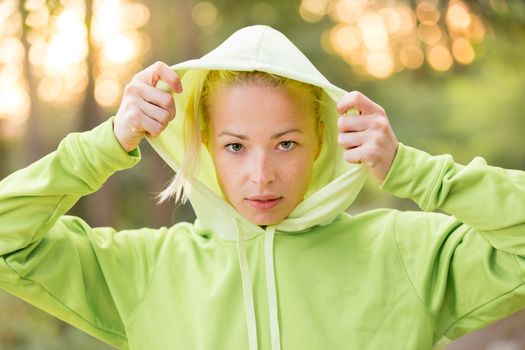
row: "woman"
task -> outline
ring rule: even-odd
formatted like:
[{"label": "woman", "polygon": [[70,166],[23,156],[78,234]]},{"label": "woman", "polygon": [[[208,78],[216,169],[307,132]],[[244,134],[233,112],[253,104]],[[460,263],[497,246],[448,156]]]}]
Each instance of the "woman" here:
[{"label": "woman", "polygon": [[[159,62],[136,75],[127,87],[117,115],[91,131],[68,135],[55,152],[0,182],[0,287],[118,348],[140,349],[429,349],[443,337],[454,339],[525,307],[525,173],[488,166],[481,157],[464,166],[455,164],[449,155],[434,157],[398,142],[382,108],[358,92],[348,93],[330,84],[283,34],[263,25],[240,29],[217,48],[201,58],[170,67]],[[114,171],[130,168],[140,160],[139,142],[144,136],[178,175],[161,196],[162,201],[173,195],[179,202],[189,198],[198,218],[194,223],[181,223],[169,228],[116,231],[111,228],[92,228],[79,218],[64,215],[79,197],[96,191]],[[384,208],[353,216],[344,213],[362,187],[368,168],[384,191],[413,200],[426,212],[401,212]],[[450,215],[429,213],[438,208]]]}]

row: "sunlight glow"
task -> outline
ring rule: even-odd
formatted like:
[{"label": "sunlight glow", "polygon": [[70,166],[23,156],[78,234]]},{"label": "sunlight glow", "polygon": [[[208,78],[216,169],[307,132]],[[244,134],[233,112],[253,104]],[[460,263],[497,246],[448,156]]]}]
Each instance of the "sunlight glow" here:
[{"label": "sunlight glow", "polygon": [[366,67],[368,72],[372,75],[378,78],[384,78],[392,74],[394,68],[393,63],[391,56],[386,52],[381,51],[379,52],[373,52],[368,55],[366,61]]},{"label": "sunlight glow", "polygon": [[328,0],[302,0],[299,9],[299,13],[304,20],[308,22],[313,23],[318,21],[322,19],[327,13],[329,2]]},{"label": "sunlight glow", "polygon": [[417,45],[407,45],[402,48],[400,52],[400,61],[406,68],[411,69],[417,69],[421,67],[424,62],[424,55],[422,49]]},{"label": "sunlight glow", "polygon": [[104,42],[103,51],[104,58],[109,61],[118,64],[127,62],[134,58],[136,54],[136,50],[135,43],[129,36],[121,35],[116,35],[109,39]]},{"label": "sunlight glow", "polygon": [[437,8],[436,4],[432,3],[429,1],[422,1],[417,5],[416,10],[416,14],[418,19],[422,24],[427,25],[433,25],[437,24],[441,16],[440,12]]},{"label": "sunlight glow", "polygon": [[385,78],[402,69],[419,69],[426,60],[434,70],[445,71],[451,68],[455,62],[462,64],[471,64],[476,57],[472,44],[482,42],[486,34],[485,26],[480,16],[473,13],[464,0],[451,0],[447,3],[443,3],[438,0],[421,0],[414,2],[415,10],[403,0],[302,0],[298,11],[306,22],[320,21],[327,15],[335,22],[333,27],[323,33],[321,40],[322,47],[326,52],[339,55],[346,61],[350,63],[357,74],[366,74],[378,78]]},{"label": "sunlight glow", "polygon": [[452,46],[452,52],[454,57],[459,63],[464,64],[468,64],[472,62],[475,58],[475,54],[472,46],[469,41],[463,38],[455,39]]},{"label": "sunlight glow", "polygon": [[98,77],[95,82],[95,98],[99,104],[106,107],[110,107],[116,105],[119,101],[123,87],[118,80],[112,77]]},{"label": "sunlight glow", "polygon": [[442,38],[442,32],[438,25],[432,24],[433,25],[428,25],[421,23],[418,27],[418,34],[421,41],[429,45],[435,45],[439,43]]},{"label": "sunlight glow", "polygon": [[16,123],[26,120],[30,112],[30,100],[26,89],[27,83],[24,77],[24,64],[25,48],[21,41],[22,19],[18,12],[18,1],[14,0],[4,0],[0,5],[0,120],[17,120]]},{"label": "sunlight glow", "polygon": [[369,13],[371,14],[366,15],[359,21],[358,26],[361,31],[364,43],[367,48],[373,50],[379,50],[384,49],[388,47],[388,35],[382,17],[374,13]]},{"label": "sunlight glow", "polygon": [[452,57],[448,48],[442,45],[437,46],[433,47],[429,50],[428,55],[428,59],[431,66],[436,70],[441,71],[445,71],[449,69],[452,65],[453,61]]},{"label": "sunlight glow", "polygon": [[336,48],[343,53],[347,54],[359,48],[361,44],[361,36],[359,31],[352,26],[346,25],[340,25],[335,26],[331,29],[330,33],[330,37],[331,45]]},{"label": "sunlight glow", "polygon": [[140,3],[123,0],[95,0],[93,8],[93,20],[91,30],[91,36],[97,56],[97,61],[94,96],[97,103],[104,108],[113,108],[119,104],[122,93],[124,82],[129,80],[131,74],[139,69],[137,58],[141,57],[148,52],[149,44],[149,38],[140,32],[141,28],[147,24],[150,16],[149,9]]},{"label": "sunlight glow", "polygon": [[454,28],[462,29],[466,29],[471,23],[471,19],[469,11],[466,5],[461,1],[451,1],[448,8],[447,13],[447,17],[446,17],[448,25]]}]

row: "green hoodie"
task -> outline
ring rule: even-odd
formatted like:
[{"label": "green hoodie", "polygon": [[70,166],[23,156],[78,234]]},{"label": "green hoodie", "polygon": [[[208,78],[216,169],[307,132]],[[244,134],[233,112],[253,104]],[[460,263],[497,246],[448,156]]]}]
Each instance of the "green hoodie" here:
[{"label": "green hoodie", "polygon": [[[279,32],[263,25],[240,29],[216,49],[201,58],[172,66],[182,78],[184,94],[174,95],[179,113],[164,133],[149,142],[173,169],[178,169],[182,156],[181,121],[192,109],[184,104],[208,69],[263,70],[317,85],[324,89],[322,117],[325,124],[323,148],[315,164],[313,178],[306,197],[284,221],[264,229],[249,222],[223,199],[209,154],[202,148],[201,169],[189,198],[198,218],[194,223],[180,223],[168,228],[117,231],[108,227],[92,228],[80,218],[64,215],[80,197],[97,191],[113,172],[131,167],[140,160],[140,151],[125,152],[113,135],[112,118],[89,132],[69,134],[55,152],[0,181],[0,287],[105,342],[124,349],[269,349],[274,350],[335,349],[429,349],[443,337],[455,339],[525,307],[525,172],[489,166],[479,156],[465,166],[456,164],[450,155],[433,156],[400,143],[395,159],[381,188],[397,196],[414,200],[424,211],[412,213],[383,208],[352,216],[345,213],[364,183],[366,167],[345,162],[337,138],[335,101],[346,92],[330,84],[297,48]],[[430,212],[438,209],[451,215]]]}]

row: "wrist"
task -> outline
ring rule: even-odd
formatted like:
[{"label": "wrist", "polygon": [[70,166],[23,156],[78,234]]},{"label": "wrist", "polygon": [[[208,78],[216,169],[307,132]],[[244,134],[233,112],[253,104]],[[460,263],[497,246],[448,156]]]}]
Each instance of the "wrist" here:
[{"label": "wrist", "polygon": [[124,141],[125,139],[121,132],[121,129],[117,127],[116,123],[115,122],[115,118],[113,118],[112,121],[112,125],[113,133],[121,148],[129,154],[130,153],[136,149],[138,145],[136,144],[130,144]]}]

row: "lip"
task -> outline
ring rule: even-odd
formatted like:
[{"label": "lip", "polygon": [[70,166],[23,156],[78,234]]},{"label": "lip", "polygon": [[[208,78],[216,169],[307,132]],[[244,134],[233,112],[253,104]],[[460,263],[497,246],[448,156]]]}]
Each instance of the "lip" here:
[{"label": "lip", "polygon": [[247,198],[246,199],[247,202],[253,207],[257,209],[270,209],[274,207],[281,201],[283,197],[281,197],[273,195],[263,195],[261,196],[255,196]]}]

